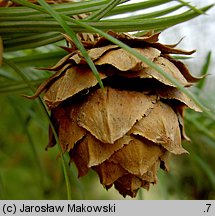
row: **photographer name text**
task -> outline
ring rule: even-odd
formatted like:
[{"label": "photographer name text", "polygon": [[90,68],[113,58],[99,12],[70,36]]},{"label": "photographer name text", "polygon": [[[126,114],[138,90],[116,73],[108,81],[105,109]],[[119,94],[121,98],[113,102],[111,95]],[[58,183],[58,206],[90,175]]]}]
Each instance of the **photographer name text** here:
[{"label": "photographer name text", "polygon": [[116,211],[116,204],[98,205],[86,205],[82,204],[78,205],[77,204],[57,205],[52,205],[48,204],[44,205],[27,205],[23,204],[18,206],[18,208],[15,204],[11,205],[6,205],[6,203],[3,207],[3,212],[4,214],[13,213],[11,214],[20,213],[66,213],[64,212],[69,213],[71,212],[76,213],[115,213]]}]

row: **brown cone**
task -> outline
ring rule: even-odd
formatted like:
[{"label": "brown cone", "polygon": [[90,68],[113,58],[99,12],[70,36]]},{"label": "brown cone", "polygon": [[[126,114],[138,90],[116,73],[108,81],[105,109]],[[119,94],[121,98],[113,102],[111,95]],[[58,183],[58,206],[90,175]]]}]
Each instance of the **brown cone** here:
[{"label": "brown cone", "polygon": [[[73,51],[55,65],[49,69],[58,71],[39,87],[33,98],[45,91],[44,99],[52,114],[52,118],[57,132],[62,149],[69,152],[71,160],[75,162],[80,177],[86,175],[89,169],[95,170],[98,174],[102,185],[108,190],[113,184],[122,196],[128,195],[135,197],[138,189],[142,187],[148,190],[150,186],[158,181],[157,172],[159,168],[169,171],[168,160],[170,154],[180,154],[188,152],[181,145],[181,139],[188,139],[184,131],[183,118],[183,110],[186,106],[199,112],[201,110],[183,93],[159,73],[126,51],[103,38],[98,37],[93,41],[92,36],[90,41],[83,41],[90,57],[96,65],[104,84],[105,88],[101,89],[80,52],[74,50],[74,45],[67,35],[67,40],[72,44],[73,48],[66,48]],[[111,35],[129,45],[142,55],[159,66],[167,73],[175,78],[182,86],[187,87],[199,79],[191,75],[184,64],[171,58],[169,54],[189,54],[194,53],[177,49],[172,45],[163,45],[158,42],[158,34],[138,37],[110,32]],[[51,132],[49,146],[56,145]]]}]

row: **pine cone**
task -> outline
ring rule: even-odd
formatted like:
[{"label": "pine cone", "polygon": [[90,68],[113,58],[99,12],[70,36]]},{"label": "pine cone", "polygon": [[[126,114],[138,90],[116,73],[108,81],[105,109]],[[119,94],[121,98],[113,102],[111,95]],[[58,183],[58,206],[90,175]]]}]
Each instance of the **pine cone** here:
[{"label": "pine cone", "polygon": [[[105,88],[101,90],[96,79],[80,53],[69,38],[67,38],[73,47],[67,49],[70,53],[49,70],[58,71],[39,87],[34,97],[45,91],[44,99],[51,112],[51,116],[58,135],[60,144],[64,152],[69,152],[71,160],[75,162],[80,177],[86,175],[89,169],[95,170],[98,174],[102,185],[108,190],[113,184],[122,196],[128,195],[135,197],[138,189],[142,187],[148,190],[150,185],[157,183],[157,172],[159,168],[168,170],[168,158],[171,153],[176,155],[188,152],[181,145],[181,139],[188,139],[184,131],[183,118],[183,111],[185,107],[200,111],[190,99],[168,80],[144,63],[126,51],[102,37],[82,41],[89,55],[96,65]],[[158,42],[158,34],[154,34],[137,37],[125,34],[117,34],[110,31],[111,35],[127,44],[160,67],[167,73],[173,76],[183,87],[188,87],[200,79],[191,75],[185,65],[181,62],[173,58],[168,54],[192,54],[193,51],[189,52],[177,49],[172,45],[163,45]],[[50,129],[49,147],[56,145]]]}]

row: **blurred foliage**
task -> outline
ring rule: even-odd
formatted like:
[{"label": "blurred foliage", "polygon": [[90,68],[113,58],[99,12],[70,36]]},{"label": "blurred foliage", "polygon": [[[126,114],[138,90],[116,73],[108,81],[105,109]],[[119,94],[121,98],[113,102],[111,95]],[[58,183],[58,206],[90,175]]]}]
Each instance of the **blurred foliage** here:
[{"label": "blurred foliage", "polygon": [[[59,161],[57,147],[44,151],[48,140],[48,119],[38,100],[33,101],[25,99],[22,95],[32,95],[28,85],[19,73],[8,65],[4,64],[0,69],[0,116],[1,120],[0,127],[0,199],[67,199],[67,190],[65,182],[65,173]],[[184,147],[189,151],[189,155],[174,157],[170,165],[170,173],[159,171],[159,183],[148,192],[141,190],[139,194],[139,199],[215,199],[215,164],[212,160],[215,156],[215,124],[214,117],[215,103],[214,92],[208,92],[205,80],[209,77],[207,76],[192,90],[208,109],[211,115],[204,113],[197,113],[187,110],[185,117],[185,123],[187,134],[191,139],[192,143],[184,143]],[[65,55],[65,51],[61,50],[58,46],[66,45],[58,31],[62,32],[60,24],[56,24],[52,18],[38,10],[26,7],[4,9],[0,7],[0,34],[3,38],[5,47],[4,58],[10,60],[22,73],[24,77],[30,81],[31,87],[34,88],[52,73],[35,68],[46,67],[52,65]],[[75,10],[65,10],[65,4],[52,6],[63,16],[71,16],[77,13],[95,12],[95,16],[91,16],[94,20],[85,20],[83,23],[105,30],[115,23],[114,28],[120,27],[120,31],[148,30],[152,28],[160,30],[190,19],[201,14],[211,6],[206,7],[201,10],[185,4],[189,9],[182,13],[169,17],[167,22],[165,17],[170,13],[179,9],[184,5],[184,1],[176,1],[179,5],[141,15],[129,16],[130,19],[109,17],[111,22],[100,20],[99,10],[106,19],[109,15],[126,14],[141,8],[145,9],[170,2],[153,0],[138,3],[128,6],[106,7],[108,0],[85,1],[83,8],[78,2]],[[77,180],[77,170],[73,164],[68,167],[72,199],[123,199],[115,190],[106,191],[100,184],[94,172]],[[36,33],[29,23],[36,24],[37,19],[46,19],[49,31],[41,25]],[[21,21],[26,20],[26,14],[29,14],[29,22],[22,23],[24,27],[29,28],[26,35],[21,35],[18,27]],[[202,74],[208,74],[211,57],[211,53],[209,53],[202,68]],[[83,27],[70,21],[69,26],[76,31],[82,31]],[[67,164],[69,158],[65,158]],[[120,3],[125,1],[117,1]]]},{"label": "blurred foliage", "polygon": [[[191,140],[191,142],[184,142],[184,146],[190,154],[177,157],[175,157],[171,164],[171,172],[167,175],[163,176],[166,185],[165,192],[169,196],[165,198],[171,198],[172,196],[176,199],[215,199],[215,165],[214,161],[215,153],[215,121],[203,113],[198,113],[188,110],[186,111],[185,118],[185,126],[186,132],[188,136]],[[207,91],[206,81],[210,76],[205,76],[196,86],[194,90],[195,94],[199,95],[203,103],[207,105],[211,112],[215,113],[215,99],[214,95],[215,89],[211,92]],[[205,60],[205,63],[202,68],[202,75],[206,75],[209,71],[209,67],[211,60],[211,52],[209,52]]]},{"label": "blurred foliage", "polygon": [[[21,96],[23,93],[28,94],[32,93],[25,90],[1,95],[0,100],[1,105],[0,110],[1,121],[0,128],[0,199],[66,199],[66,189],[63,171],[57,158],[58,152],[58,148],[49,149],[47,153],[45,149],[48,139],[48,135],[47,130],[48,126],[48,122],[37,101],[30,101]],[[215,122],[203,113],[198,113],[187,110],[185,117],[185,126],[187,134],[191,139],[191,143],[184,143],[184,147],[191,153],[188,155],[184,155],[172,158],[170,173],[160,171],[158,185],[155,186],[148,192],[141,190],[141,197],[145,199],[215,199],[215,165],[214,161],[215,153]],[[72,199],[123,199],[113,190],[106,192],[99,183],[98,179],[94,172],[77,180],[77,170],[73,164],[70,168],[70,179],[72,187]],[[215,105],[215,99],[212,92],[204,93],[205,82],[194,89],[195,94],[199,94],[205,104],[213,110]],[[35,74],[35,70],[26,69],[29,77],[39,79],[47,72]],[[0,82],[5,81],[6,78],[1,77]],[[206,76],[205,81],[209,78]],[[9,73],[7,75],[13,75]]]}]

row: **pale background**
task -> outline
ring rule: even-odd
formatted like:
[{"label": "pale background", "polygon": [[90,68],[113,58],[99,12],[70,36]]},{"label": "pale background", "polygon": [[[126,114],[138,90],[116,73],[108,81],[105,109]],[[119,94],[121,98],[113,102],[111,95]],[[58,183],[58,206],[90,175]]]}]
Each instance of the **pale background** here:
[{"label": "pale background", "polygon": [[[205,14],[193,19],[175,26],[171,27],[163,32],[160,36],[160,41],[169,44],[178,42],[181,38],[185,37],[182,41],[178,46],[179,47],[187,50],[191,50],[195,49],[196,53],[192,55],[193,58],[186,61],[189,67],[193,74],[198,75],[204,62],[208,52],[212,50],[212,59],[209,70],[210,75],[210,79],[208,79],[207,84],[208,88],[215,90],[214,84],[215,80],[215,6]],[[194,6],[203,7],[209,4],[215,4],[215,0],[186,0],[186,2],[190,2]],[[173,5],[177,4],[177,1],[172,1],[171,3],[167,3],[166,5]],[[131,0],[131,2],[140,2],[137,0]],[[165,4],[161,7],[166,8]]]}]

